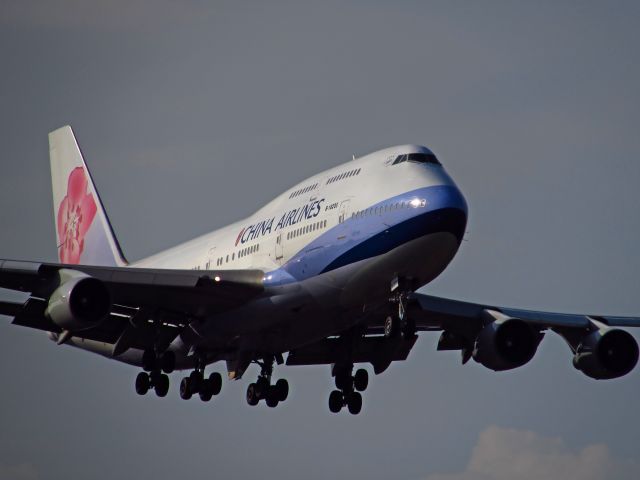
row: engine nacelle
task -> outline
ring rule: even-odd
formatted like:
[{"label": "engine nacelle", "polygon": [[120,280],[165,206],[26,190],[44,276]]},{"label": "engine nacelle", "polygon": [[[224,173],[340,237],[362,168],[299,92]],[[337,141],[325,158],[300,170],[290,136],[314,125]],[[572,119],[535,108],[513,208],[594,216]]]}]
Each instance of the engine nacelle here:
[{"label": "engine nacelle", "polygon": [[638,344],[631,334],[623,330],[617,329],[601,329],[593,332],[583,338],[576,351],[573,361],[574,366],[588,376],[595,379],[609,379],[616,378],[626,375],[636,366],[639,356]]},{"label": "engine nacelle", "polygon": [[535,331],[523,320],[507,317],[497,312],[492,312],[488,314],[497,319],[487,324],[480,332],[475,341],[472,355],[475,361],[492,370],[499,371],[513,369],[524,365],[532,359],[543,336],[540,332]]},{"label": "engine nacelle", "polygon": [[45,313],[56,325],[65,330],[74,331],[84,330],[98,325],[109,313],[111,306],[110,294],[104,283],[97,279],[75,271],[62,269],[60,273],[61,285],[51,294]]}]

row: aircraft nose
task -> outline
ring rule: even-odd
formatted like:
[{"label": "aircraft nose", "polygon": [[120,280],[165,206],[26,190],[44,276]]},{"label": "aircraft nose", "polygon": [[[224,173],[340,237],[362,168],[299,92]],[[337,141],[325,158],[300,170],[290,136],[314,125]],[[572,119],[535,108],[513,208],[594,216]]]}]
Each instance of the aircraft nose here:
[{"label": "aircraft nose", "polygon": [[467,203],[461,191],[454,185],[443,185],[434,189],[429,198],[429,209],[435,217],[438,231],[453,233],[460,243],[465,233],[468,213],[468,208]]},{"label": "aircraft nose", "polygon": [[445,208],[450,208],[458,210],[464,213],[465,217],[468,215],[468,206],[466,200],[461,192],[457,186],[452,185],[448,187],[445,193],[445,197],[444,201],[445,205]]}]

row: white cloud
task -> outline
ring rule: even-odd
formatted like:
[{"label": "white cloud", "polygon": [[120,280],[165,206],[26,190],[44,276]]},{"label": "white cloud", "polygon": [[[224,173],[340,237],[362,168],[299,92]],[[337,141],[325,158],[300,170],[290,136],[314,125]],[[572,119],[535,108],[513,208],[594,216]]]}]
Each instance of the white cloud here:
[{"label": "white cloud", "polygon": [[569,479],[592,480],[620,480],[640,478],[640,464],[631,460],[622,460],[614,458],[605,444],[590,445],[578,451],[574,451],[568,447],[562,439],[541,436],[533,432],[491,426],[482,432],[473,450],[469,463],[463,472],[447,474],[431,474],[426,480],[565,480]]},{"label": "white cloud", "polygon": [[35,480],[39,478],[39,476],[34,466],[26,463],[21,464],[13,465],[6,465],[0,464],[0,480]]}]

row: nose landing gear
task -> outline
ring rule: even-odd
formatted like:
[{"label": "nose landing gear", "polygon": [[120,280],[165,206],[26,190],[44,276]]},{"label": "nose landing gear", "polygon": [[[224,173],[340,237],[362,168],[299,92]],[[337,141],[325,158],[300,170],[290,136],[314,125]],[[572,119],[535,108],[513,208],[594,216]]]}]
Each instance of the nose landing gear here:
[{"label": "nose landing gear", "polygon": [[384,336],[387,338],[396,338],[401,337],[406,339],[411,338],[415,335],[416,331],[415,322],[410,319],[407,315],[407,307],[408,297],[411,292],[411,282],[407,279],[399,278],[395,278],[391,283],[391,295],[389,300],[393,310],[397,310],[386,318],[384,324]]}]

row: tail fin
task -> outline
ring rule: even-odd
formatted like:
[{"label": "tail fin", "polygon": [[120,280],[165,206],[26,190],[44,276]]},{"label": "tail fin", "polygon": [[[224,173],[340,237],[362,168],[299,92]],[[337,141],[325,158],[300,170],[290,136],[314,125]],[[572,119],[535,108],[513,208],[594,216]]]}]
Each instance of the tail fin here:
[{"label": "tail fin", "polygon": [[122,266],[127,264],[119,246],[72,131],[71,127],[66,126],[49,133],[49,146],[52,182],[54,215],[59,261],[66,264],[82,264],[113,266]]}]

